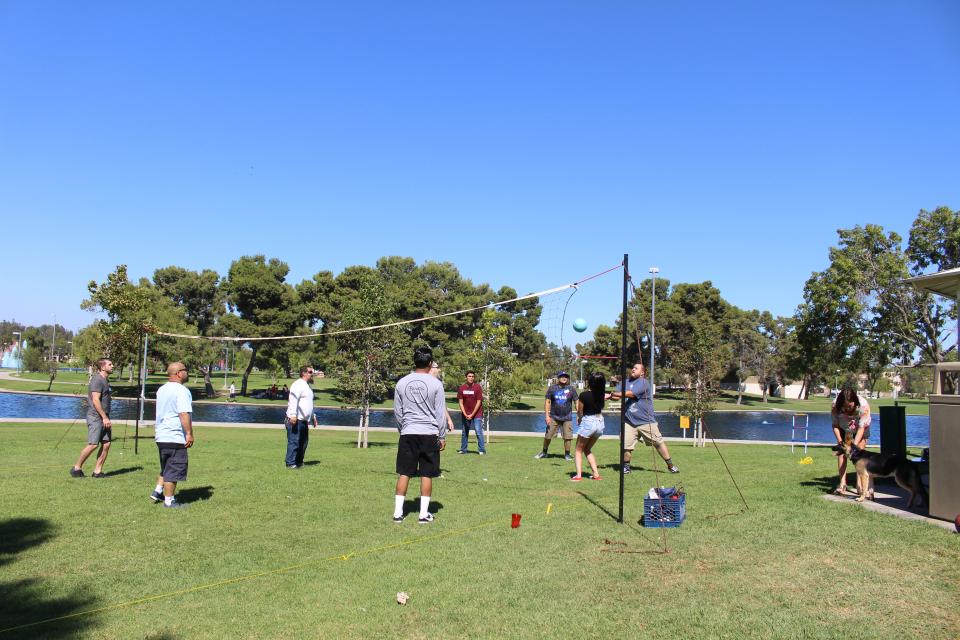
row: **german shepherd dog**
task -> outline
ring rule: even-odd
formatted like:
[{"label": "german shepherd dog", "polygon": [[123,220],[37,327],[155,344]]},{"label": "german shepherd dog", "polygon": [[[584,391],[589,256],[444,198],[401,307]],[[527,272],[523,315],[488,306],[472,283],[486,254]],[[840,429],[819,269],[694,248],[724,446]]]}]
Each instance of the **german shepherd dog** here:
[{"label": "german shepherd dog", "polygon": [[854,448],[850,438],[845,438],[843,445],[836,445],[832,448],[837,454],[844,453],[855,466],[860,492],[855,501],[861,502],[867,499],[874,500],[873,477],[894,477],[897,484],[909,493],[907,500],[907,508],[912,507],[916,497],[920,497],[921,501],[918,506],[928,503],[928,495],[922,481],[919,465],[897,454],[885,454]]}]

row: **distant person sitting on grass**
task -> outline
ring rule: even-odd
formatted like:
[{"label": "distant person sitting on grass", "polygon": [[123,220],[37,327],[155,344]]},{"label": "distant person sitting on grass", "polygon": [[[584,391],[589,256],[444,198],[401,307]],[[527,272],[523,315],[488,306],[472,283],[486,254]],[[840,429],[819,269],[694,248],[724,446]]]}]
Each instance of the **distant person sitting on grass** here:
[{"label": "distant person sitting on grass", "polygon": [[158,389],[156,397],[156,413],[155,438],[158,448],[160,463],[160,472],[155,490],[148,496],[155,502],[162,502],[166,508],[178,508],[187,506],[175,500],[176,484],[187,479],[188,463],[188,450],[194,443],[192,423],[192,394],[185,385],[189,378],[188,368],[182,362],[174,362],[167,367],[168,381]]},{"label": "distant person sitting on grass", "polygon": [[[856,449],[865,449],[869,438],[869,428],[871,423],[870,405],[851,388],[845,387],[840,393],[831,409],[832,428],[838,443],[843,446],[845,438],[849,438]],[[840,496],[847,491],[846,478],[847,455],[843,453],[838,453],[838,469],[839,483],[834,492]],[[858,476],[858,493],[860,493],[859,478]]]},{"label": "distant person sitting on grass", "polygon": [[601,480],[595,456],[592,452],[593,447],[604,431],[604,420],[602,414],[605,400],[608,396],[606,392],[606,381],[603,373],[593,372],[587,379],[588,389],[578,396],[577,409],[578,424],[575,457],[576,474],[571,478],[572,482],[582,480],[582,462],[585,455],[590,465],[592,472],[591,480]]},{"label": "distant person sitting on grass", "polygon": [[91,454],[99,447],[100,451],[97,457],[92,478],[102,478],[106,477],[102,470],[109,451],[112,439],[112,423],[109,416],[111,405],[112,390],[109,383],[108,378],[114,367],[112,361],[106,358],[102,358],[96,361],[97,373],[90,378],[88,392],[88,407],[86,417],[88,432],[87,445],[83,448],[77,461],[70,471],[71,476],[77,478],[84,476],[82,466]]}]

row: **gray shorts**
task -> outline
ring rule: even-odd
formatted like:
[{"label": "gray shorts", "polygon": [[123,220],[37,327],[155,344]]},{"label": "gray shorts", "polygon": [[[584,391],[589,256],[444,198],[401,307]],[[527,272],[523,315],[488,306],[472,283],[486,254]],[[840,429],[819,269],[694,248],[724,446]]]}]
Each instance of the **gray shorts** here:
[{"label": "gray shorts", "polygon": [[182,444],[161,442],[163,443],[157,443],[160,461],[160,474],[163,478],[164,482],[179,482],[187,479],[188,459],[187,448]]},{"label": "gray shorts", "polygon": [[99,415],[94,418],[87,416],[88,436],[87,443],[91,445],[96,445],[102,442],[107,443],[111,442],[112,438],[112,430],[105,427]]}]

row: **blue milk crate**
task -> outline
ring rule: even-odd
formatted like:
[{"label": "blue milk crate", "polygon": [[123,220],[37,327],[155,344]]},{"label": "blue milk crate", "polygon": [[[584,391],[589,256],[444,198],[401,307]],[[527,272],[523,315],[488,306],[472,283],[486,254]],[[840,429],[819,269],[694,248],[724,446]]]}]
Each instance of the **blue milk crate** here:
[{"label": "blue milk crate", "polygon": [[644,498],[643,527],[672,528],[679,527],[685,519],[685,494],[676,499],[670,498]]}]

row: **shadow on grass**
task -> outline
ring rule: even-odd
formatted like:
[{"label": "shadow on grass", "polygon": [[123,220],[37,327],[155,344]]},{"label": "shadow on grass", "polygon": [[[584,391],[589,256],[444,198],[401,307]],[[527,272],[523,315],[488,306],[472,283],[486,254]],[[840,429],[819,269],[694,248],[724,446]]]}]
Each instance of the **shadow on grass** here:
[{"label": "shadow on grass", "polygon": [[[403,514],[406,516],[411,514],[415,516],[420,512],[420,503],[419,499],[409,499],[404,501],[403,506]],[[436,501],[431,501],[428,510],[431,513],[436,514],[444,508],[442,502]]]},{"label": "shadow on grass", "polygon": [[[48,595],[50,590],[43,580],[31,578],[0,582],[0,634],[6,637],[34,637],[53,638],[85,636],[95,622],[92,617],[81,615],[85,611],[95,608],[96,599],[76,590],[66,597],[52,598]],[[44,544],[54,536],[54,529],[48,520],[26,518],[15,518],[0,521],[0,565],[13,564],[16,555],[30,548]]]},{"label": "shadow on grass", "polygon": [[[653,469],[649,469],[643,466],[637,465],[632,462],[630,463],[631,472],[635,472],[656,471]],[[612,463],[605,465],[599,465],[598,468],[605,469],[603,468],[614,470],[618,475],[620,471],[620,463]],[[662,473],[666,473],[665,468],[656,470]]]},{"label": "shadow on grass", "polygon": [[[388,447],[395,447],[398,445],[394,442],[386,442],[370,441],[367,448]],[[347,441],[339,443],[337,445],[345,448],[349,448],[358,449],[357,445],[355,440],[353,441]]]},{"label": "shadow on grass", "polygon": [[615,521],[618,521],[618,516],[609,510],[603,505],[588,495],[580,491],[575,492],[578,494],[608,516]]},{"label": "shadow on grass", "polygon": [[[823,476],[799,483],[801,486],[818,488],[826,493],[830,493],[836,488],[839,483],[839,476],[835,474],[827,476]],[[846,485],[856,487],[856,474],[847,472]]]},{"label": "shadow on grass", "polygon": [[128,467],[112,470],[105,473],[106,477],[111,477],[125,474],[138,471],[142,471],[144,467],[137,465],[139,466]]},{"label": "shadow on grass", "polygon": [[212,497],[214,490],[212,486],[202,486],[204,487],[199,487],[183,489],[177,492],[177,501],[185,504],[195,502],[208,500]]}]

